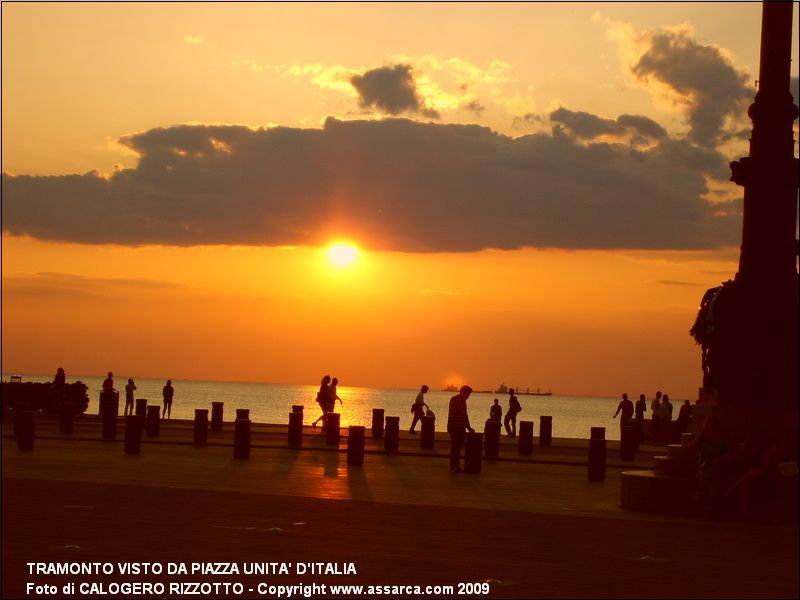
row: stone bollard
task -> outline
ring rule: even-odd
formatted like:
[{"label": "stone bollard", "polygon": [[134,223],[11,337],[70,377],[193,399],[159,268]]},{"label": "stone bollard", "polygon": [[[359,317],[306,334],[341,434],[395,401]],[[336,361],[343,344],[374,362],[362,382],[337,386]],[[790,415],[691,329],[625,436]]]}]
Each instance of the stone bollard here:
[{"label": "stone bollard", "polygon": [[304,405],[292,405],[292,412],[296,412],[303,413],[304,409]]},{"label": "stone bollard", "polygon": [[126,417],[125,427],[124,450],[125,454],[139,454],[141,450],[141,434],[142,418],[136,415],[130,415]]},{"label": "stone bollard", "polygon": [[540,416],[540,435],[539,433],[540,446],[545,447],[550,447],[552,442],[552,416]]},{"label": "stone bollard", "polygon": [[519,428],[518,451],[520,455],[531,455],[533,446],[533,437],[534,423],[531,421],[520,421]]},{"label": "stone bollard", "polygon": [[193,440],[194,444],[201,445],[207,443],[208,431],[208,409],[195,409],[195,413],[193,433]]},{"label": "stone bollard", "polygon": [[365,426],[348,426],[347,462],[348,466],[363,466],[364,459],[365,435]]},{"label": "stone bollard", "polygon": [[603,481],[605,477],[606,449],[605,427],[591,427],[591,436],[589,442],[588,467],[588,477],[589,481]]},{"label": "stone bollard", "polygon": [[234,459],[247,459],[250,457],[251,441],[251,422],[248,417],[243,418],[239,418],[240,411],[245,411],[241,414],[247,414],[249,417],[249,411],[245,409],[237,409],[237,418],[234,423]]},{"label": "stone bollard", "polygon": [[13,407],[12,420],[12,428],[14,437],[18,436],[17,426],[18,428],[18,413],[28,410],[33,410],[29,403],[16,402]]},{"label": "stone bollard", "polygon": [[294,411],[289,414],[288,437],[288,446],[292,448],[299,448],[302,446],[303,428],[303,413]]},{"label": "stone bollard", "polygon": [[146,423],[146,437],[158,437],[160,432],[160,413],[161,407],[157,405],[147,406]]},{"label": "stone bollard", "polygon": [[481,472],[482,448],[483,443],[482,438],[482,434],[475,432],[466,432],[464,471],[467,473],[479,474]]},{"label": "stone bollard", "polygon": [[143,398],[137,398],[135,401],[135,415],[142,418],[143,423],[145,419],[147,412],[147,404],[148,400]]},{"label": "stone bollard", "polygon": [[99,399],[99,410],[98,414],[102,417],[107,410],[111,410],[115,416],[119,414],[119,393],[115,390],[106,390],[101,392]]},{"label": "stone bollard", "polygon": [[644,431],[644,419],[637,419],[631,422],[636,427],[635,446],[635,451],[639,450],[642,439],[643,441]]},{"label": "stone bollard", "polygon": [[501,429],[501,422],[498,420],[488,420],[485,422],[484,433],[484,456],[487,458],[494,458],[498,457],[499,453]]},{"label": "stone bollard", "polygon": [[24,409],[22,410],[14,410],[14,422],[16,426],[16,430],[18,449],[23,450],[32,450],[34,446],[35,416],[35,410]]},{"label": "stone bollard", "polygon": [[108,404],[104,407],[102,419],[102,439],[111,441],[116,439],[117,413],[116,406]]},{"label": "stone bollard", "polygon": [[249,414],[250,410],[248,409],[237,409],[235,410],[236,416],[236,420],[242,419],[245,420],[249,420]]},{"label": "stone bollard", "polygon": [[389,416],[385,417],[384,445],[385,452],[392,453],[397,452],[399,447],[399,425],[400,417],[394,416]]},{"label": "stone bollard", "polygon": [[66,401],[62,401],[58,403],[59,426],[59,432],[63,434],[69,434],[73,433],[74,425],[74,406],[73,402]]},{"label": "stone bollard", "polygon": [[424,450],[431,450],[434,448],[435,440],[435,416],[422,416],[421,421],[420,448]]},{"label": "stone bollard", "polygon": [[632,423],[621,427],[621,436],[619,449],[620,451],[620,460],[626,461],[635,459],[636,444],[637,438],[637,430],[635,425]]},{"label": "stone bollard", "polygon": [[326,444],[331,445],[338,446],[340,442],[340,414],[335,412],[327,412],[326,433]]},{"label": "stone bollard", "polygon": [[372,426],[371,435],[373,439],[379,439],[383,438],[384,434],[384,409],[378,408],[372,408]]},{"label": "stone bollard", "polygon": [[216,432],[222,431],[223,427],[223,418],[224,402],[212,402],[211,417],[211,431]]}]

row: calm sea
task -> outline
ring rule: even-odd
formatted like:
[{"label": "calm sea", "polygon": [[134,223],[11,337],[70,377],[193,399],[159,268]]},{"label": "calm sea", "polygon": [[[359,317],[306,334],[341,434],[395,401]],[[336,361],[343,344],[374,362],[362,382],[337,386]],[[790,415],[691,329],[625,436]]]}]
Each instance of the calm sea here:
[{"label": "calm sea", "polygon": [[[305,423],[309,424],[319,416],[320,411],[315,399],[319,384],[295,385],[173,380],[175,392],[172,410],[172,418],[194,419],[194,408],[211,408],[211,401],[224,401],[225,420],[233,420],[237,408],[249,409],[252,422],[269,423],[287,423],[292,404],[304,404]],[[534,432],[538,435],[539,417],[543,415],[553,416],[553,437],[574,438],[588,438],[592,426],[605,426],[607,439],[619,439],[619,423],[612,418],[620,399],[613,398],[551,395],[547,396],[518,395],[522,409],[516,420],[534,420]],[[412,417],[410,408],[419,390],[352,387],[338,387],[338,393],[344,405],[336,404],[341,416],[342,426],[363,425],[370,428],[373,408],[383,408],[387,416],[400,416],[401,429],[410,427]],[[494,398],[498,398],[505,414],[508,404],[508,395],[473,392],[467,403],[471,424],[481,432]],[[436,415],[436,431],[445,431],[448,402],[453,393],[431,390],[426,395],[426,402]],[[166,380],[136,379],[136,398],[147,398],[150,404],[161,404],[161,391]],[[104,377],[67,375],[67,382],[81,381],[89,387],[89,413],[97,413],[99,394]],[[22,375],[23,381],[43,382],[52,380],[52,375]],[[121,393],[123,403],[126,378],[115,378],[115,386]],[[4,374],[2,379],[8,382],[9,376]]]}]

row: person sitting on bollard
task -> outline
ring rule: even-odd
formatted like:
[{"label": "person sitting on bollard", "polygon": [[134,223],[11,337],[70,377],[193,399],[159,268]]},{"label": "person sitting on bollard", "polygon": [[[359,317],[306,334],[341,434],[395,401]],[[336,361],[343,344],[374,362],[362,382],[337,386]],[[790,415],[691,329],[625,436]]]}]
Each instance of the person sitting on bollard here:
[{"label": "person sitting on bollard", "polygon": [[64,395],[64,389],[66,382],[65,372],[63,368],[59,367],[51,385],[50,392],[51,396],[53,399],[53,404],[57,407],[59,402],[61,401]]},{"label": "person sitting on bollard", "polygon": [[66,381],[65,370],[61,367],[59,367],[55,376],[52,383],[53,386],[61,386],[65,385]]},{"label": "person sitting on bollard", "polygon": [[493,404],[490,408],[490,415],[489,420],[494,421],[500,421],[502,414],[502,408],[499,404],[499,400],[496,397]]},{"label": "person sitting on bollard", "polygon": [[633,403],[628,398],[627,393],[622,393],[622,399],[619,404],[617,410],[613,416],[615,419],[619,413],[622,412],[620,423],[620,428],[630,424],[634,411]]},{"label": "person sitting on bollard", "polygon": [[458,473],[462,472],[460,465],[460,453],[465,441],[466,434],[465,429],[472,433],[475,430],[470,426],[466,402],[472,391],[471,386],[463,385],[460,389],[458,394],[450,398],[448,415],[447,430],[451,438],[451,448],[450,467],[451,473]]},{"label": "person sitting on bollard", "polygon": [[427,405],[424,401],[424,394],[428,392],[429,388],[427,385],[422,385],[420,391],[411,407],[411,411],[414,415],[409,432],[411,434],[416,434],[415,427],[418,421],[424,416]]},{"label": "person sitting on bollard", "polygon": [[508,388],[509,398],[509,407],[504,420],[504,426],[508,437],[512,438],[516,438],[516,416],[521,410],[521,406],[517,398],[514,394],[514,388]]},{"label": "person sitting on bollard", "polygon": [[128,382],[125,387],[126,401],[124,413],[125,415],[129,415],[128,411],[130,407],[130,414],[133,415],[135,411],[134,410],[134,392],[137,388],[134,383],[133,379],[129,378]]},{"label": "person sitting on bollard", "polygon": [[171,416],[171,409],[174,393],[174,389],[172,385],[171,380],[167,380],[166,384],[162,389],[163,405],[162,418],[166,419]]},{"label": "person sitting on bollard", "polygon": [[316,428],[318,422],[324,419],[328,404],[328,384],[330,383],[331,379],[329,375],[325,375],[322,379],[317,395],[316,400],[320,408],[322,413],[311,425]]},{"label": "person sitting on bollard", "polygon": [[102,386],[102,392],[110,392],[114,390],[113,372],[108,371],[107,378],[103,381]]}]

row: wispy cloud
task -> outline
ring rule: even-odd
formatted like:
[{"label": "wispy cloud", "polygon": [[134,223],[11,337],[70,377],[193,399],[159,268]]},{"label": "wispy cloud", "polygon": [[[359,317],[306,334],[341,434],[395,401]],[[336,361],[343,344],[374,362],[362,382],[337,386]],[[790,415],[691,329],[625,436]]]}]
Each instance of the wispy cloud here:
[{"label": "wispy cloud", "polygon": [[206,41],[203,36],[199,35],[195,35],[189,34],[184,37],[184,43],[191,45],[205,45]]},{"label": "wispy cloud", "polygon": [[264,71],[265,67],[253,59],[246,59],[244,60],[236,60],[232,61],[233,67],[237,69],[246,69],[255,72],[259,72]]}]

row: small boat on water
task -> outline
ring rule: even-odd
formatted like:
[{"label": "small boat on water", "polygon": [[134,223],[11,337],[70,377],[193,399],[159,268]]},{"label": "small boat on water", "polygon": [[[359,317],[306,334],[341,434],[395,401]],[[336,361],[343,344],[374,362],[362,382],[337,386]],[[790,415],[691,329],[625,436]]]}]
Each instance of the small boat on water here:
[{"label": "small boat on water", "polygon": [[449,384],[444,388],[440,391],[451,392],[458,392],[459,388],[455,385],[453,384]]}]

